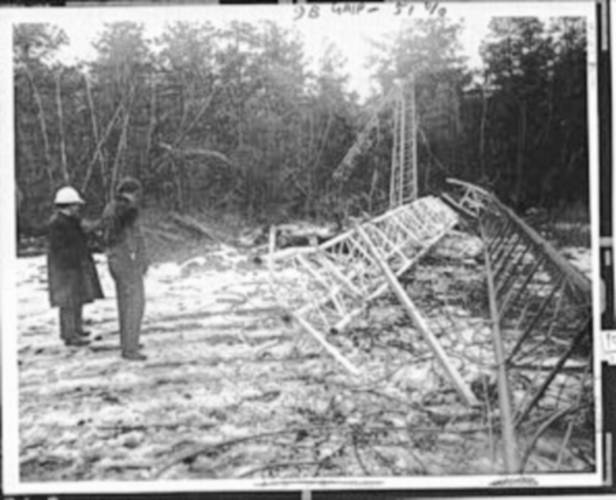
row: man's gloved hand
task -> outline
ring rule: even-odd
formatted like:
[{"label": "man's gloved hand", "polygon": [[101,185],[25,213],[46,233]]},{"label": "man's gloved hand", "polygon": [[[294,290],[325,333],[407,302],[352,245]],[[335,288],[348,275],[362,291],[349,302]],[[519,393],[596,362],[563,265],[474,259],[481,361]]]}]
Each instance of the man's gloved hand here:
[{"label": "man's gloved hand", "polygon": [[86,219],[81,219],[80,221],[82,229],[86,234],[89,234],[94,232],[98,230],[101,226],[101,219],[92,220]]}]

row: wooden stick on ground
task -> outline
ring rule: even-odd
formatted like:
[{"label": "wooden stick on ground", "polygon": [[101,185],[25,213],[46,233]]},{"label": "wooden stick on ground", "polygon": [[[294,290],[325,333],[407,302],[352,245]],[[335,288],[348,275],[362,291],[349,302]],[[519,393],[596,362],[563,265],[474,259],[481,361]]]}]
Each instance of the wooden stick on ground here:
[{"label": "wooden stick on ground", "polygon": [[419,311],[410,299],[394,274],[382,257],[379,251],[361,226],[357,226],[356,230],[370,250],[382,271],[391,289],[395,293],[402,305],[426,340],[430,348],[434,353],[464,402],[471,407],[478,404],[474,395],[461,376],[448,358],[447,355]]}]

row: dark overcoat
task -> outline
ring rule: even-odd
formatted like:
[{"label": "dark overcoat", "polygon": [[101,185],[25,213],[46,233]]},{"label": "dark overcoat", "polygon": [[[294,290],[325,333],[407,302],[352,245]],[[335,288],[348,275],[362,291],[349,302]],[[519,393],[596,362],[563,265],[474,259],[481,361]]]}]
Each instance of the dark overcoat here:
[{"label": "dark overcoat", "polygon": [[79,219],[57,212],[51,218],[48,229],[48,244],[47,261],[49,294],[51,306],[72,307],[91,302],[96,299],[104,297],[94,261],[88,248],[86,236],[81,226]]},{"label": "dark overcoat", "polygon": [[116,274],[128,279],[140,279],[149,266],[149,260],[146,251],[145,242],[137,211],[131,221],[122,221],[122,215],[129,208],[137,209],[131,205],[113,200],[105,208],[102,219],[103,236],[109,265],[114,268]]}]

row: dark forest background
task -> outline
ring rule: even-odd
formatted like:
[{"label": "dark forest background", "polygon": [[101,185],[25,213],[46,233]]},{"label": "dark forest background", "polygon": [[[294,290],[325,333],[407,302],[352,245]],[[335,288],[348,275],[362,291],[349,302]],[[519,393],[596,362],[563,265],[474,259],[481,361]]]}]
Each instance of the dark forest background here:
[{"label": "dark forest background", "polygon": [[48,219],[55,189],[70,182],[84,194],[91,214],[100,213],[120,176],[134,175],[144,182],[147,207],[191,213],[224,211],[255,222],[278,221],[293,218],[330,220],[373,210],[388,196],[392,138],[392,113],[384,110],[370,136],[370,143],[343,178],[333,173],[395,80],[414,72],[419,119],[418,150],[421,195],[440,191],[449,175],[486,186],[517,210],[544,208],[557,214],[576,207],[587,216],[588,192],[588,154],[585,20],[559,17],[543,22],[536,18],[494,18],[481,48],[484,70],[469,70],[459,46],[460,24],[439,16],[425,20],[413,20],[402,33],[374,42],[369,68],[378,91],[364,103],[348,88],[344,58],[333,44],[323,55],[315,71],[307,62],[305,44],[296,34],[272,22],[254,23],[234,22],[222,27],[203,22],[170,24],[158,39],[147,39],[144,25],[132,22],[107,24],[94,43],[98,55],[94,61],[65,66],[55,57],[63,45],[70,43],[64,31],[50,24],[21,24],[14,27],[15,142],[18,219],[21,233],[37,234]]}]

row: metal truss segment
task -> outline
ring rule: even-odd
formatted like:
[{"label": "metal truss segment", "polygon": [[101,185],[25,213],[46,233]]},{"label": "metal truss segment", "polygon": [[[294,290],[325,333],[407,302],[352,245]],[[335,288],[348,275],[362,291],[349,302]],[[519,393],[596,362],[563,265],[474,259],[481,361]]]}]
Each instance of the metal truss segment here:
[{"label": "metal truss segment", "polygon": [[557,358],[558,362],[550,373],[536,371],[536,380],[522,383],[517,374],[506,373],[507,386],[526,386],[525,405],[515,418],[515,428],[528,418],[547,393],[556,376],[584,339],[590,344],[591,294],[590,279],[575,268],[549,243],[508,207],[486,190],[462,181],[448,180],[458,191],[458,195],[449,195],[444,198],[473,225],[484,228],[481,234],[486,252],[486,268],[494,280],[494,287],[487,296],[497,305],[491,315],[502,331],[507,366],[540,364],[546,355]]},{"label": "metal truss segment", "polygon": [[[418,262],[458,221],[457,214],[437,197],[426,197],[391,210],[308,251],[286,254],[280,259],[269,258],[271,282],[279,302],[285,309],[295,311],[292,317],[301,318],[300,325],[309,333],[319,332],[318,342],[327,341],[329,332],[343,332],[365,309],[369,303],[387,291],[388,287],[379,263],[359,231],[365,232],[376,246],[388,267],[396,276],[400,276]],[[293,269],[302,285],[283,280],[273,268],[274,263],[286,270]],[[408,229],[404,221],[412,221],[413,227]],[[421,228],[421,237],[416,233]]]}]

